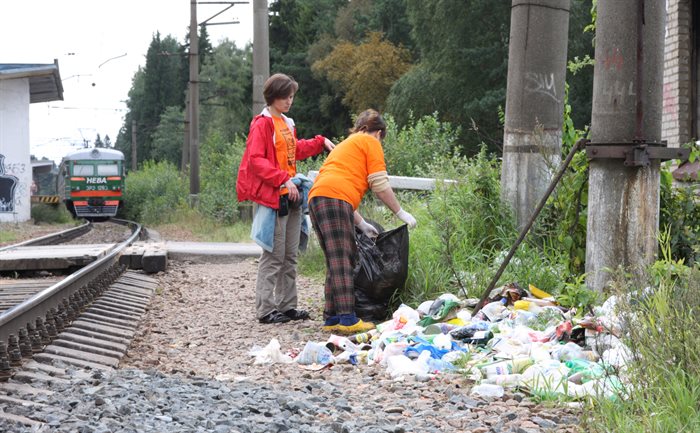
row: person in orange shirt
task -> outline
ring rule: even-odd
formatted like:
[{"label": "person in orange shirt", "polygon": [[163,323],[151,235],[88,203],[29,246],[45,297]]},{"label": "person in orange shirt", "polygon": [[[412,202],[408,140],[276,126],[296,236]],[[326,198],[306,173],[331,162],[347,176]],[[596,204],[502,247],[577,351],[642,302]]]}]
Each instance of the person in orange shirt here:
[{"label": "person in orange shirt", "polygon": [[351,334],[374,329],[374,324],[360,320],[354,310],[354,285],[353,270],[355,265],[357,249],[355,238],[355,225],[369,237],[376,237],[379,232],[356,211],[364,195],[369,188],[396,216],[410,227],[415,227],[416,221],[412,215],[402,209],[389,183],[381,142],[386,134],[386,123],[377,111],[370,109],[359,114],[349,137],[337,145],[329,155],[320,169],[309,194],[309,212],[315,232],[326,259],[324,330],[341,334]]},{"label": "person in orange shirt", "polygon": [[319,134],[312,139],[297,139],[294,121],[285,115],[291,108],[298,85],[290,76],[278,73],[271,76],[263,85],[263,95],[268,105],[251,122],[245,150],[239,168],[236,187],[238,201],[251,200],[256,204],[251,233],[253,238],[263,249],[259,262],[256,284],[256,314],[260,323],[269,324],[308,319],[311,315],[305,310],[297,309],[296,267],[302,221],[303,181],[297,185],[296,161],[319,154],[325,149],[331,151],[335,144]]}]

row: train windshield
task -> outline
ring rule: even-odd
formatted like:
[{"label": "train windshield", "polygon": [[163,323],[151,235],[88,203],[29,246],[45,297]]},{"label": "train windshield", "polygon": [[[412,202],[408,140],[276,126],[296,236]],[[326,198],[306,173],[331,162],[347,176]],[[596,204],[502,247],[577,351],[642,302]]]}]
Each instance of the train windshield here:
[{"label": "train windshield", "polygon": [[100,164],[102,165],[97,165],[97,174],[102,176],[106,176],[119,175],[119,170],[118,165],[114,164],[110,165],[104,165]]},{"label": "train windshield", "polygon": [[81,176],[86,176],[93,175],[94,170],[93,169],[93,165],[84,165],[74,164],[73,167],[73,175],[78,176],[83,175]]}]

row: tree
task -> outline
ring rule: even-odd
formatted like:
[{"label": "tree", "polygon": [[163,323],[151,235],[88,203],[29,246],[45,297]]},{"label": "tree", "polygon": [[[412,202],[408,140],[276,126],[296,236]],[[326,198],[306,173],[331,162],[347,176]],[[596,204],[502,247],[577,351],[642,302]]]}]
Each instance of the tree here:
[{"label": "tree", "polygon": [[180,107],[172,106],[166,108],[161,117],[158,125],[153,134],[152,143],[153,151],[158,157],[158,162],[167,161],[176,166],[180,166],[182,155],[182,150],[184,139],[183,109]]},{"label": "tree", "polygon": [[202,136],[206,137],[215,132],[226,141],[232,142],[236,134],[246,134],[252,114],[251,106],[252,94],[252,49],[250,45],[243,49],[238,49],[234,43],[228,40],[224,40],[217,46],[207,58],[207,62],[203,65],[200,78],[203,83],[201,87],[201,126]]},{"label": "tree", "polygon": [[95,139],[94,144],[94,148],[102,148],[106,147],[104,143],[101,138],[100,134],[98,133]]},{"label": "tree", "polygon": [[407,0],[407,12],[420,62],[394,84],[387,102],[387,110],[394,115],[400,124],[404,124],[413,114],[418,118],[438,111],[440,119],[462,127],[462,150],[469,154],[477,153],[480,142],[486,141],[492,149],[497,149],[502,138],[502,129],[499,123],[498,110],[505,102],[510,14],[510,2],[486,0],[435,0],[429,1]]},{"label": "tree", "polygon": [[131,155],[131,142],[132,124],[136,124],[136,140],[138,148],[137,153],[139,163],[150,159],[159,160],[159,155],[153,151],[152,142],[152,135],[159,124],[161,115],[168,106],[184,107],[184,99],[185,81],[181,78],[182,62],[186,60],[180,55],[181,47],[175,39],[169,35],[161,40],[160,34],[156,32],[149,46],[146,57],[146,65],[138,70],[135,74],[127,103],[128,111],[125,117],[125,123],[118,135],[116,147],[127,155]]},{"label": "tree", "polygon": [[311,69],[322,74],[339,87],[343,95],[343,103],[356,113],[368,108],[373,108],[382,111],[389,91],[394,82],[410,68],[410,53],[406,49],[394,46],[391,42],[383,40],[379,32],[371,32],[366,41],[358,45],[347,42],[340,42],[327,57],[315,63]]},{"label": "tree", "polygon": [[347,4],[347,0],[279,0],[270,4],[270,59],[271,73],[280,72],[290,75],[298,82],[300,87],[290,114],[297,123],[299,136],[304,137],[316,134],[322,134],[329,137],[337,137],[344,134],[348,126],[350,115],[330,83],[322,77],[317,77],[312,73],[309,49],[326,35],[332,35],[335,16],[340,7]]},{"label": "tree", "polygon": [[[592,0],[571,0],[571,7],[567,56],[569,60],[577,59],[594,58],[593,33],[583,29],[591,23],[591,16]],[[571,117],[576,127],[582,129],[591,122],[593,82],[593,69],[592,64],[573,73],[570,69],[567,73],[567,82],[569,86],[569,103],[572,107]]]},{"label": "tree", "polygon": [[402,46],[410,50],[414,46],[410,35],[411,27],[406,14],[406,0],[354,0],[349,2],[338,11],[334,24],[335,35],[338,39],[356,43],[360,43],[372,32],[379,32],[383,34],[385,39],[397,46]]},{"label": "tree", "polygon": [[107,148],[112,148],[112,144],[109,135],[105,135],[104,143],[104,147]]}]

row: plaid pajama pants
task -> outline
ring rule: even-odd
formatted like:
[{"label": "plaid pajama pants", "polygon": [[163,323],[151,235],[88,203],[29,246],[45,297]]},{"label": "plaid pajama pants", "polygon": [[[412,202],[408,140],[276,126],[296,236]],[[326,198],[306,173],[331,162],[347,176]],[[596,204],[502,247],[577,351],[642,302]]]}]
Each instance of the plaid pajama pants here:
[{"label": "plaid pajama pants", "polygon": [[324,290],[325,298],[324,318],[337,315],[354,313],[354,285],[353,270],[355,265],[357,252],[352,205],[342,200],[324,197],[313,197],[309,204],[309,212],[315,232],[326,259],[326,267],[327,271]]}]

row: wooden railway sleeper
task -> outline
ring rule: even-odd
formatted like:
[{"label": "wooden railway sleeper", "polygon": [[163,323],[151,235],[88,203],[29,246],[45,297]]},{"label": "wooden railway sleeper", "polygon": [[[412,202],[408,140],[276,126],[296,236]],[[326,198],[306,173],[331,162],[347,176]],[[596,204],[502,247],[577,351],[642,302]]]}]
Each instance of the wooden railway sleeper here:
[{"label": "wooden railway sleeper", "polygon": [[0,342],[0,381],[7,381],[12,373],[12,369],[9,360],[8,355],[7,348],[3,342]]},{"label": "wooden railway sleeper", "polygon": [[31,358],[35,353],[40,353],[62,332],[75,320],[109,289],[112,284],[128,269],[125,265],[115,264],[108,269],[95,279],[67,297],[61,300],[57,307],[51,307],[44,317],[38,316],[35,323],[27,323],[26,327],[18,330],[17,335],[9,334],[7,346],[0,340],[0,381],[6,381],[12,374],[12,367],[22,366],[22,358]]}]

